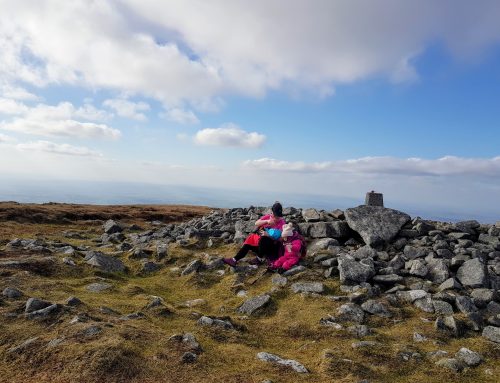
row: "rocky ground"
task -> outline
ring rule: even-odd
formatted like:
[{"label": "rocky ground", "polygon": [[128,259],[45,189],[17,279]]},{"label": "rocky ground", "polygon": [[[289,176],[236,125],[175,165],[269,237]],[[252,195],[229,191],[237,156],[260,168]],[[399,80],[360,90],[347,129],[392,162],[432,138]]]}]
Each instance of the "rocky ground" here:
[{"label": "rocky ground", "polygon": [[101,207],[74,205],[25,205],[4,202],[0,207],[0,379],[4,382],[321,382],[497,382],[500,375],[500,225],[482,225],[475,221],[452,223],[429,222],[391,209],[369,206],[331,211],[285,208],[285,219],[295,223],[308,242],[308,255],[301,265],[280,276],[243,262],[234,270],[223,264],[221,258],[233,255],[265,208],[215,209],[184,206]]}]

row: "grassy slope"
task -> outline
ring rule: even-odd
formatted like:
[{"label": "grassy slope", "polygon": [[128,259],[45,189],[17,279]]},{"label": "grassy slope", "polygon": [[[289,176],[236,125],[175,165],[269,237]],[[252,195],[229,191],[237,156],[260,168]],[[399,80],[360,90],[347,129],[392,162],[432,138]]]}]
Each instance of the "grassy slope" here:
[{"label": "grassy slope", "polygon": [[[372,382],[495,382],[500,373],[498,348],[479,337],[456,339],[446,338],[436,333],[431,322],[423,322],[421,318],[435,318],[406,306],[391,319],[369,318],[367,324],[375,329],[375,334],[365,339],[381,341],[385,346],[368,351],[352,349],[351,343],[356,340],[346,333],[319,326],[318,320],[330,313],[334,314],[340,304],[321,297],[305,297],[294,294],[287,287],[273,293],[273,304],[259,318],[241,319],[234,311],[246,298],[237,297],[232,286],[236,277],[228,270],[224,276],[201,275],[180,277],[171,267],[185,265],[204,250],[178,248],[173,245],[167,266],[161,272],[145,277],[126,275],[106,276],[114,287],[110,292],[89,293],[84,286],[101,279],[99,275],[79,262],[76,270],[64,265],[58,266],[50,277],[23,272],[1,274],[0,288],[14,284],[28,295],[62,303],[71,295],[79,297],[86,305],[70,313],[63,314],[55,324],[7,318],[3,314],[22,306],[24,300],[5,302],[0,308],[0,382],[71,382],[75,381],[140,382],[259,382],[266,378],[276,382],[356,382],[364,378]],[[452,356],[462,346],[483,353],[487,361],[480,366],[457,375],[437,367],[431,360],[403,362],[397,356],[398,351],[411,349],[423,353],[440,349],[448,351]],[[192,331],[204,349],[195,365],[183,365],[178,361],[184,351],[167,340],[172,334]],[[310,370],[311,374],[299,374],[258,361],[255,354],[260,351],[266,351],[299,361]],[[243,326],[243,331],[217,331],[196,325],[196,313],[215,316],[231,316],[234,323]],[[26,225],[10,229],[9,239],[16,236],[30,237],[24,233],[39,233],[41,237],[56,238],[67,226],[41,225]],[[161,296],[174,313],[166,317],[144,309],[152,295]],[[99,306],[107,306],[123,314],[140,311],[146,314],[146,319],[123,321],[98,311]],[[250,297],[272,290],[271,275],[266,275],[255,284],[245,286]],[[35,336],[41,337],[34,345],[21,355],[13,356],[5,353],[9,348]],[[96,337],[85,339],[74,336],[77,332],[95,322],[105,330]],[[96,321],[69,325],[69,320],[78,312],[89,312]],[[211,254],[232,255],[236,249],[234,245],[207,250]],[[193,308],[180,307],[183,301],[204,298],[208,304]],[[92,245],[91,239],[100,229],[89,226],[89,240],[63,240],[70,243]],[[329,293],[340,295],[338,279],[325,281]],[[424,334],[430,341],[415,344],[412,339],[414,331]],[[45,347],[49,340],[64,336],[65,342],[54,348]],[[132,268],[138,265],[127,261]]]}]

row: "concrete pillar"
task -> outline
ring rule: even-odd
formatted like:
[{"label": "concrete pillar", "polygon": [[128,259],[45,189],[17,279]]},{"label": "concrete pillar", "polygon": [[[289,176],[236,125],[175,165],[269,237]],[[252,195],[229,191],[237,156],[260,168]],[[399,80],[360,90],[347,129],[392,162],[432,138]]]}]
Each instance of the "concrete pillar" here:
[{"label": "concrete pillar", "polygon": [[365,204],[365,205],[372,206],[379,206],[383,207],[384,206],[383,199],[383,194],[381,193],[377,193],[374,191],[373,191],[366,193]]}]

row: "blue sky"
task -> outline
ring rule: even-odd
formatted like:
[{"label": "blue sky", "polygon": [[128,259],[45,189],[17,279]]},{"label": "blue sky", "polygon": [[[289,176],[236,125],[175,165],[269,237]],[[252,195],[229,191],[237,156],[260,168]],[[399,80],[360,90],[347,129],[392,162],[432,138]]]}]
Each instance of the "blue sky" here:
[{"label": "blue sky", "polygon": [[[242,203],[252,203],[251,192],[264,192],[284,201],[293,193],[334,201],[362,196],[372,188],[385,193],[387,204],[419,212],[435,209],[467,217],[477,215],[491,221],[500,219],[500,149],[500,5],[494,1],[375,1],[288,1],[262,1],[166,2],[150,0],[114,0],[98,2],[16,1],[0,0],[0,178],[16,187],[34,181],[140,183],[240,190]],[[36,185],[31,187],[34,201],[37,194]],[[23,190],[23,200],[31,193]]]}]

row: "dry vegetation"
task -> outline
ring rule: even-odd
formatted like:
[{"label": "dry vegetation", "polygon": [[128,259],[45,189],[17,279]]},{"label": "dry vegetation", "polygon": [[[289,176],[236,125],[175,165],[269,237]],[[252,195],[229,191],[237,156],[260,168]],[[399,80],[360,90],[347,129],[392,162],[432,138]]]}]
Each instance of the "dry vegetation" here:
[{"label": "dry vegetation", "polygon": [[[176,268],[183,267],[202,252],[194,245],[187,248],[171,245],[164,269],[148,276],[137,276],[132,273],[105,276],[91,269],[78,259],[76,268],[61,263],[62,255],[55,254],[55,263],[43,266],[44,259],[40,255],[0,252],[0,260],[23,258],[33,259],[33,268],[26,270],[0,268],[0,289],[13,285],[24,292],[25,299],[0,301],[0,382],[7,382],[250,382],[257,383],[267,379],[277,382],[357,382],[365,378],[372,382],[498,382],[500,350],[478,336],[456,339],[443,337],[435,332],[432,321],[433,315],[415,311],[412,307],[394,308],[395,317],[388,319],[370,317],[367,324],[375,329],[375,334],[363,339],[381,341],[381,346],[367,350],[351,348],[351,343],[357,340],[346,333],[318,325],[320,318],[332,313],[342,304],[320,297],[306,297],[293,293],[286,287],[273,292],[273,304],[258,316],[249,319],[240,317],[235,310],[246,298],[237,296],[233,287],[235,275],[228,270],[220,277],[204,274],[180,276]],[[177,221],[206,213],[208,208],[179,206],[143,206],[91,207],[68,205],[19,205],[0,204],[0,239],[3,243],[15,237],[57,239],[78,246],[84,244],[94,247],[92,240],[101,233],[100,227],[85,220],[115,218],[145,227],[151,219]],[[468,347],[483,354],[485,361],[480,367],[457,374],[436,367],[431,359],[404,361],[397,354],[402,351],[417,351],[423,354],[430,351],[445,350],[453,354],[461,347]],[[83,306],[67,309],[48,322],[30,321],[10,314],[22,312],[27,297],[36,297],[63,304],[69,296],[76,296],[84,302]],[[172,334],[192,332],[203,348],[195,364],[181,364],[182,347],[168,341]],[[300,374],[261,362],[255,356],[261,350],[299,361],[309,369],[310,374]],[[228,316],[240,330],[217,330],[198,326],[196,322],[200,314],[212,316]],[[267,274],[254,284],[247,283],[243,286],[251,297],[272,290],[271,275]],[[114,285],[111,290],[99,293],[88,292],[85,287],[90,283],[104,280]],[[166,309],[162,311],[145,309],[152,296],[163,297]],[[237,250],[233,244],[208,249],[208,253],[226,256]],[[39,337],[21,353],[6,353],[9,349],[32,337]],[[98,324],[103,332],[91,337],[81,336],[81,331],[91,324]],[[85,233],[85,239],[69,239],[61,236],[62,232],[70,229]],[[340,294],[338,279],[324,281],[330,294]],[[120,315],[139,311],[145,314],[145,318],[125,321],[119,319]],[[183,301],[204,298],[207,304],[192,308],[183,307]],[[87,323],[68,323],[76,314],[86,312],[90,318]],[[430,341],[415,343],[412,338],[415,331],[428,337]],[[98,309],[103,306],[116,310],[117,315],[104,314]],[[46,346],[52,339],[64,339],[55,347]],[[135,265],[123,255],[123,259],[133,271]],[[32,218],[36,214],[47,214],[47,218]],[[19,218],[15,218],[15,211],[21,212]],[[64,218],[72,221],[60,223]],[[304,278],[296,275],[292,280]]]}]

